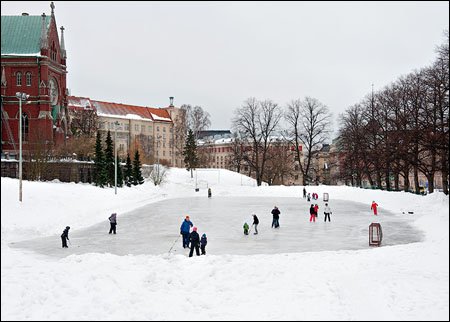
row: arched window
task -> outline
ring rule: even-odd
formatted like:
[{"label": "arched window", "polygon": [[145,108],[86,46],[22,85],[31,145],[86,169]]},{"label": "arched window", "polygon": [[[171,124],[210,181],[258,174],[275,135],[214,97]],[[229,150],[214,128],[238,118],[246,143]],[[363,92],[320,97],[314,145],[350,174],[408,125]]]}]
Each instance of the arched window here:
[{"label": "arched window", "polygon": [[32,77],[31,72],[27,72],[26,75],[26,86],[31,86],[32,84]]},{"label": "arched window", "polygon": [[16,77],[16,84],[17,86],[21,86],[22,84],[22,74],[21,72],[17,72]]},{"label": "arched window", "polygon": [[28,141],[29,133],[29,122],[28,115],[25,113],[23,113],[22,116],[22,140],[24,141]]},{"label": "arched window", "polygon": [[51,49],[50,48],[51,59],[55,61],[56,61],[56,54],[57,52],[56,47],[54,42],[52,42]]}]

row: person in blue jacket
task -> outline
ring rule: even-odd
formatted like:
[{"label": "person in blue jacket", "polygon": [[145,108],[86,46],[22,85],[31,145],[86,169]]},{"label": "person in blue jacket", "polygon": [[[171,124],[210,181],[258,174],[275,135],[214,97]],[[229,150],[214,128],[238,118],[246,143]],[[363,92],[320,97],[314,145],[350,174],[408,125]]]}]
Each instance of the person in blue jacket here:
[{"label": "person in blue jacket", "polygon": [[182,242],[183,248],[187,248],[189,246],[189,242],[190,228],[193,227],[193,223],[190,221],[190,217],[187,215],[180,227],[180,233],[183,237],[183,241]]}]

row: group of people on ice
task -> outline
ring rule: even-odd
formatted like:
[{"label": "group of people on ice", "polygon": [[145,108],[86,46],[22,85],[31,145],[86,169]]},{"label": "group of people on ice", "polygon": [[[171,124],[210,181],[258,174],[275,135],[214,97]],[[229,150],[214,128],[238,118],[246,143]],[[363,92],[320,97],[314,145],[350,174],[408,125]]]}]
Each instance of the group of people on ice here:
[{"label": "group of people on ice", "polygon": [[[182,248],[190,248],[189,257],[192,257],[195,250],[197,256],[200,256],[200,249],[201,251],[201,255],[206,255],[207,236],[204,232],[200,238],[197,227],[190,221],[190,217],[187,215],[181,225],[180,230],[180,234],[182,237]],[[258,234],[259,219],[255,213],[252,213],[253,221],[251,228],[246,221],[243,226],[244,234],[248,235],[252,227],[254,227],[254,235]],[[280,227],[279,220],[281,212],[276,205],[271,211],[272,217],[272,223],[271,227],[276,229]],[[318,204],[312,204],[309,210],[310,214],[310,222],[315,222],[318,216],[319,208]],[[117,218],[117,214],[113,213],[109,218],[110,226],[109,234],[116,234]],[[69,235],[68,237],[70,227],[66,226],[61,236],[62,244],[62,248],[68,248],[67,243],[69,240]],[[324,211],[324,221],[331,221],[330,216],[332,213],[330,206],[325,202]],[[378,205],[374,200],[371,205],[371,209],[375,215],[379,214],[377,209]],[[305,186],[303,189],[303,197],[310,201],[310,193],[306,192]],[[312,193],[313,199],[318,200],[318,193]],[[208,197],[211,198],[211,193],[209,189],[208,193]]]},{"label": "group of people on ice", "polygon": [[[194,249],[195,249],[196,255],[200,257],[200,248],[201,250],[201,255],[206,255],[207,238],[205,233],[203,233],[201,239],[197,231],[197,227],[190,221],[190,217],[187,215],[181,225],[180,229],[180,233],[182,236],[182,244],[183,248],[190,248],[189,257],[193,256]],[[190,230],[192,226],[192,233]]]}]

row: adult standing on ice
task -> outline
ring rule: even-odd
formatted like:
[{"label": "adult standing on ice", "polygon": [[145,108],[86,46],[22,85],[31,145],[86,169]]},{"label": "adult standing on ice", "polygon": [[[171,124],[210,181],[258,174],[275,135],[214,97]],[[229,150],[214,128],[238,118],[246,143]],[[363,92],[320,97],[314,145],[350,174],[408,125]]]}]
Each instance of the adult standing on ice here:
[{"label": "adult standing on ice", "polygon": [[279,218],[280,212],[277,206],[274,206],[274,208],[271,212],[273,216],[272,227],[273,228],[278,228],[279,226]]},{"label": "adult standing on ice", "polygon": [[306,198],[306,194],[307,192],[305,186],[303,189],[303,198]]},{"label": "adult standing on ice", "polygon": [[324,213],[325,217],[324,221],[326,222],[327,218],[328,218],[329,223],[330,221],[330,214],[332,213],[330,207],[329,208],[328,203],[325,203]]},{"label": "adult standing on ice", "polygon": [[195,247],[196,255],[199,256],[200,256],[200,237],[198,233],[197,232],[197,227],[193,227],[193,231],[191,232],[189,236],[190,245],[190,250],[189,257],[192,257],[193,255],[194,249]]},{"label": "adult standing on ice", "polygon": [[181,225],[180,229],[180,233],[183,237],[182,245],[184,249],[185,248],[189,246],[189,241],[190,227],[193,227],[193,223],[190,221],[190,217],[187,215]]},{"label": "adult standing on ice", "polygon": [[62,248],[68,248],[67,243],[66,239],[67,240],[69,240],[68,234],[69,232],[70,227],[68,226],[67,225],[63,232],[61,236],[62,242]]},{"label": "adult standing on ice", "polygon": [[254,235],[258,234],[257,225],[258,227],[259,221],[259,220],[257,216],[255,215],[257,214],[252,214],[253,218],[253,222],[252,227],[254,224],[255,230]]},{"label": "adult standing on ice", "polygon": [[371,206],[371,210],[373,210],[374,215],[377,215],[377,210],[378,204],[374,201],[373,201]]},{"label": "adult standing on ice", "polygon": [[117,214],[115,213],[114,213],[108,218],[110,222],[110,228],[109,233],[110,235],[113,231],[113,233],[116,234],[116,229],[117,221],[117,217],[116,219]]}]

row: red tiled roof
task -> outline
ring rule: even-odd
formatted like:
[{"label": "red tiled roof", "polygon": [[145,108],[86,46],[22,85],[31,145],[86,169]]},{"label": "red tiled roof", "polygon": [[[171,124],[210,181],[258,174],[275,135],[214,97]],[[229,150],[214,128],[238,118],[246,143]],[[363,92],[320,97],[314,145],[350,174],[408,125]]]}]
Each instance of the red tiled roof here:
[{"label": "red tiled roof", "polygon": [[95,108],[92,103],[92,102],[89,98],[72,96],[67,96],[68,104],[68,108],[76,110],[81,109],[91,108],[95,109]]},{"label": "red tiled roof", "polygon": [[170,115],[168,111],[164,109],[160,109],[156,108],[139,106],[116,103],[91,100],[88,98],[78,97],[72,96],[68,96],[68,104],[69,108],[79,108],[85,106],[89,104],[96,109],[98,114],[101,116],[105,116],[129,118],[133,118],[132,114],[144,119],[148,119],[159,122],[172,122]]}]

